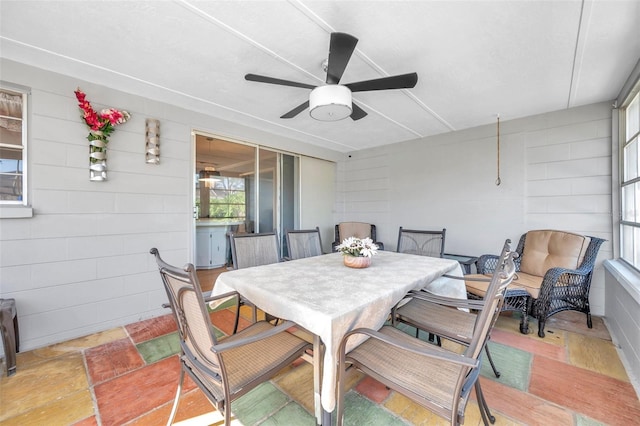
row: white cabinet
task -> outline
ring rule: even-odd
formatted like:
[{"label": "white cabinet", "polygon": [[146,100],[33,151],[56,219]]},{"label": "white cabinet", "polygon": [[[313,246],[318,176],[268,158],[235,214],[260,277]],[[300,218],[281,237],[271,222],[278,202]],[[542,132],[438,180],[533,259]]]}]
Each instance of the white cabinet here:
[{"label": "white cabinet", "polygon": [[227,226],[203,226],[196,229],[196,268],[211,268],[223,266],[226,262],[226,236]]}]

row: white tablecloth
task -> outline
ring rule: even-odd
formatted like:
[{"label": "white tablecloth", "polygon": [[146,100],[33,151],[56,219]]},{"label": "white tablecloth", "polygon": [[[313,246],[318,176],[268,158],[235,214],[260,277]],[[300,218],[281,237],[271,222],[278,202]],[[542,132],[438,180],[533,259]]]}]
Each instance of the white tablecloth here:
[{"label": "white tablecloth", "polygon": [[452,280],[440,276],[446,274],[461,276],[462,272],[458,262],[453,260],[381,251],[373,259],[370,267],[363,269],[352,269],[343,265],[342,256],[338,253],[226,272],[218,277],[213,290],[214,295],[235,290],[266,312],[280,318],[292,321],[321,338],[326,348],[323,369],[321,401],[325,410],[332,412],[335,406],[335,396],[337,349],[342,338],[348,331],[360,327],[379,329],[388,317],[391,309],[409,290],[425,288],[436,294],[452,297],[467,298],[463,280]]}]

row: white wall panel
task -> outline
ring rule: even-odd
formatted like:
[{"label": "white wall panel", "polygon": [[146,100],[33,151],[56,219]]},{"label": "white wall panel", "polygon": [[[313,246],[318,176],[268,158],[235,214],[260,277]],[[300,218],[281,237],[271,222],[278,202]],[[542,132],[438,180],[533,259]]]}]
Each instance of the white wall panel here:
[{"label": "white wall panel", "polygon": [[[422,229],[447,229],[446,251],[465,254],[498,253],[505,238],[511,238],[515,246],[521,234],[531,229],[552,228],[611,239],[611,108],[609,102],[509,121],[501,121],[500,173],[502,184],[496,187],[496,126],[485,126],[352,153],[338,164],[338,195],[336,203],[336,220],[360,220],[377,224],[379,238],[390,249],[396,249],[398,226]],[[596,291],[592,295],[593,313],[600,316],[604,312],[603,273],[596,273],[594,278]],[[362,180],[370,179],[374,169],[379,190],[369,191]],[[598,262],[612,255],[610,250],[601,249]]]},{"label": "white wall panel", "polygon": [[[273,148],[321,158],[333,159],[337,156],[335,152],[284,138],[105,87],[0,58],[2,80],[30,88],[28,158],[30,204],[34,212],[33,218],[0,219],[0,298],[16,298],[21,336],[21,349],[26,350],[168,313],[161,305],[166,299],[153,257],[148,253],[151,247],[158,247],[166,261],[179,265],[190,262],[193,226],[191,191],[193,176],[191,131],[195,129],[238,140],[252,141]],[[73,92],[79,86],[96,109],[110,107],[129,110],[132,119],[116,128],[108,143],[108,180],[104,182],[89,182],[87,127],[84,123]],[[150,165],[144,162],[145,118],[158,118],[161,123],[160,165]]]}]

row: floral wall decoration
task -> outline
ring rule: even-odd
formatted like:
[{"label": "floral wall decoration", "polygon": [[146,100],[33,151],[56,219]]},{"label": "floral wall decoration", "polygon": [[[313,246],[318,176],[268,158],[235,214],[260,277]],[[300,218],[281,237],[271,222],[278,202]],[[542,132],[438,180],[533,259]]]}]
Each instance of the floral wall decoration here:
[{"label": "floral wall decoration", "polygon": [[130,119],[130,114],[124,110],[117,110],[113,108],[103,109],[99,112],[95,111],[88,100],[86,100],[86,94],[78,88],[74,91],[79,104],[79,108],[83,111],[83,120],[90,129],[87,138],[90,144],[90,181],[104,181],[107,177],[107,146],[109,137],[117,125],[122,124]]}]

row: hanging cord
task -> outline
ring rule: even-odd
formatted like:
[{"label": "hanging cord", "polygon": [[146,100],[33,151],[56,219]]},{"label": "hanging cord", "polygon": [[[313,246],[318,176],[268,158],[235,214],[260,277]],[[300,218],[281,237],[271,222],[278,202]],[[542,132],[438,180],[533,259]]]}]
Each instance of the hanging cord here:
[{"label": "hanging cord", "polygon": [[498,113],[497,118],[497,178],[494,185],[498,186],[501,184],[500,171],[500,117]]}]

